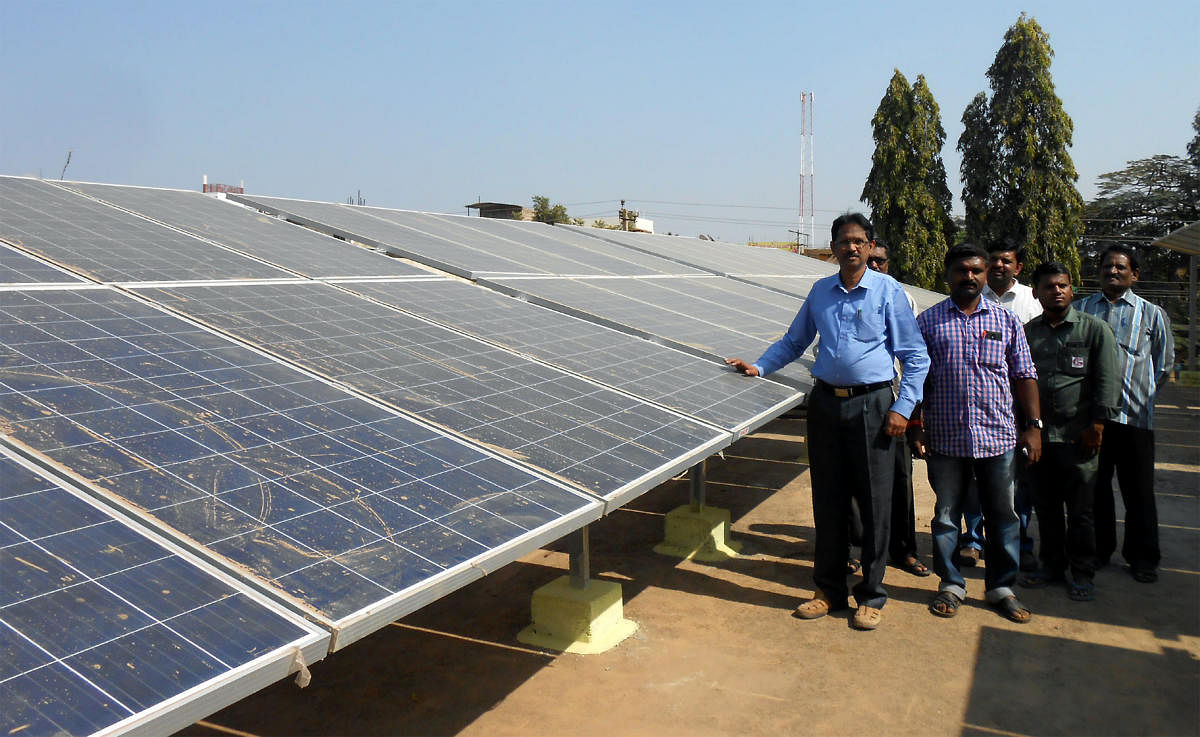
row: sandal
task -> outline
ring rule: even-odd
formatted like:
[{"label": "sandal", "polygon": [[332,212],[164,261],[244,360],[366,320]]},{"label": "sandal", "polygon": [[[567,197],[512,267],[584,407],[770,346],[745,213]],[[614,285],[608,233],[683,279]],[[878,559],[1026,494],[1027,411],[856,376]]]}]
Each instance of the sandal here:
[{"label": "sandal", "polygon": [[1060,573],[1056,573],[1040,570],[1021,575],[1018,580],[1020,586],[1033,589],[1044,588],[1052,584],[1058,584],[1065,583],[1065,577]]},{"label": "sandal", "polygon": [[852,619],[852,624],[854,628],[861,630],[873,630],[877,628],[881,620],[881,612],[879,609],[863,605],[858,607]]},{"label": "sandal", "polygon": [[800,604],[793,612],[794,617],[808,620],[820,618],[824,616],[833,610],[844,608],[844,605],[840,606],[836,606],[827,598],[823,592],[818,591],[812,598]]},{"label": "sandal", "polygon": [[855,558],[849,558],[847,562],[847,574],[857,574],[861,569],[861,563],[859,559]]},{"label": "sandal", "polygon": [[1067,593],[1068,597],[1074,601],[1086,602],[1094,600],[1094,584],[1090,582],[1086,583],[1073,583],[1068,586]]},{"label": "sandal", "polygon": [[952,618],[957,614],[958,610],[962,603],[962,599],[952,592],[948,591],[940,591],[932,601],[929,606],[929,611],[937,616],[945,618]]},{"label": "sandal", "polygon": [[931,570],[915,556],[911,556],[903,562],[895,564],[897,568],[903,570],[912,575],[919,577],[926,577],[931,575]]},{"label": "sandal", "polygon": [[1011,595],[991,604],[1002,616],[1013,622],[1020,624],[1028,623],[1032,617],[1032,613],[1019,602],[1015,595]]},{"label": "sandal", "polygon": [[1130,572],[1135,581],[1142,583],[1155,583],[1158,579],[1157,571],[1151,568],[1135,568],[1131,566]]}]

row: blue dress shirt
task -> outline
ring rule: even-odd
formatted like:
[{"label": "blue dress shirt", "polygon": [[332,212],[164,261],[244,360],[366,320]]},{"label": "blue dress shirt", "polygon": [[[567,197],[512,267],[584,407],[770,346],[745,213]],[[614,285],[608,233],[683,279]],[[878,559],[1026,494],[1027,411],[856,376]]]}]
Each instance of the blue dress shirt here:
[{"label": "blue dress shirt", "polygon": [[818,280],[784,336],[766,350],[754,365],[763,377],[799,358],[819,333],[820,339],[812,372],[814,377],[834,386],[850,386],[892,381],[895,377],[894,358],[899,360],[903,368],[898,397],[890,409],[907,418],[921,399],[923,386],[930,363],[924,342],[901,285],[890,276],[867,270],[853,290],[846,290],[837,274]]}]

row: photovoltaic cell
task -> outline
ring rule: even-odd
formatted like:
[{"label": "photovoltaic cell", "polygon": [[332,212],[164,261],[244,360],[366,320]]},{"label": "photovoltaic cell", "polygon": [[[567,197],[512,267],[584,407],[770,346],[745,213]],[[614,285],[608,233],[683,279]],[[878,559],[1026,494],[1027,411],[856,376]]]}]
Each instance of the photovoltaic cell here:
[{"label": "photovoltaic cell", "polygon": [[[537,270],[493,253],[482,253],[439,235],[417,230],[371,215],[365,208],[318,202],[259,196],[229,195],[230,199],[314,228],[322,232],[382,248],[392,255],[410,258],[459,276],[470,277],[476,273],[539,273]],[[476,264],[475,269],[466,269],[458,265],[468,260]]]},{"label": "photovoltaic cell", "polygon": [[733,431],[750,430],[800,401],[802,395],[782,385],[742,376],[721,363],[650,343],[643,339],[500,294],[492,290],[456,281],[438,280],[418,284],[394,282],[340,283],[343,287],[555,365]]},{"label": "photovoltaic cell", "polygon": [[62,283],[83,282],[80,278],[46,264],[5,244],[0,243],[0,285],[7,284]]},{"label": "photovoltaic cell", "polygon": [[321,283],[283,285],[195,286],[146,290],[155,300],[303,366],[408,411],[611,500],[647,490],[664,479],[702,459],[731,440],[730,434],[545,365]]},{"label": "photovoltaic cell", "polygon": [[432,276],[430,272],[379,253],[369,251],[341,240],[281,221],[246,208],[193,191],[71,182],[64,185],[86,194],[232,248],[310,277],[361,276]]},{"label": "photovoltaic cell", "polygon": [[231,681],[240,671],[249,681],[205,705],[211,712],[287,674],[295,649],[303,649],[309,662],[324,655],[330,637],[267,605],[261,600],[52,481],[42,477],[0,449],[0,660],[0,731],[8,735],[85,734],[136,723],[162,734],[187,725],[196,715],[180,715],[185,692]]},{"label": "photovoltaic cell", "polygon": [[0,238],[73,271],[103,282],[286,278],[293,275],[267,265],[38,180],[0,176]]},{"label": "photovoltaic cell", "polygon": [[429,591],[440,585],[442,593],[481,575],[474,562],[506,562],[597,517],[599,503],[378,406],[112,289],[0,291],[0,431],[148,515],[163,527],[222,557],[334,628],[339,646],[428,601]]},{"label": "photovoltaic cell", "polygon": [[[770,304],[771,300],[787,297],[762,289],[770,298],[752,299],[740,293],[742,285],[724,291],[715,285],[730,281],[720,277],[707,278],[617,279],[510,278],[481,280],[481,284],[519,295],[551,307],[636,334],[648,335],[669,345],[712,358],[739,357],[749,361],[754,360],[786,331],[801,304],[797,299],[793,310]],[[811,350],[800,360],[775,372],[771,377],[806,390],[812,387]],[[717,298],[723,294],[740,305],[725,307]],[[761,314],[752,310],[755,305],[762,305]]]}]

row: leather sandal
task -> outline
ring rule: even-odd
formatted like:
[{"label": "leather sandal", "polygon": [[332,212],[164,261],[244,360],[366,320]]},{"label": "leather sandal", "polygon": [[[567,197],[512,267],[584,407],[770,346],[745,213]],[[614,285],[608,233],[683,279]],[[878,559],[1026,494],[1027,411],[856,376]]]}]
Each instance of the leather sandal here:
[{"label": "leather sandal", "polygon": [[837,607],[827,598],[823,592],[818,591],[812,598],[800,604],[793,613],[795,617],[808,620],[820,618],[824,616]]},{"label": "leather sandal", "polygon": [[881,610],[876,608],[871,607],[864,605],[860,605],[857,609],[852,619],[852,624],[854,628],[861,630],[873,630],[877,628],[881,621]]},{"label": "leather sandal", "polygon": [[945,618],[953,618],[958,612],[958,610],[962,603],[962,599],[952,592],[948,591],[940,591],[931,602],[929,606],[929,611],[937,616]]}]

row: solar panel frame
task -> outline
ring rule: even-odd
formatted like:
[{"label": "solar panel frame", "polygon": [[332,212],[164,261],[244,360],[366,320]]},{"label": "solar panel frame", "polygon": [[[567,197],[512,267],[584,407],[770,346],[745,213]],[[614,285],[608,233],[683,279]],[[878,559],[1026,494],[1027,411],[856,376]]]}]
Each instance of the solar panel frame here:
[{"label": "solar panel frame", "polygon": [[[595,498],[333,384],[122,291],[100,287],[0,293],[0,329],[15,324],[0,356],[0,431],[27,454],[192,550],[333,632],[330,647],[336,649],[542,545],[600,517],[604,504]],[[364,578],[351,598],[333,589],[313,590],[316,575]],[[339,530],[351,536],[339,547],[321,538]]]},{"label": "solar panel frame", "polygon": [[[291,674],[299,664],[310,664],[326,656],[331,634],[285,609],[232,576],[223,573],[168,539],[133,524],[121,515],[38,466],[0,441],[0,476],[9,479],[0,496],[9,502],[0,517],[1,553],[32,558],[24,568],[45,566],[46,577],[59,575],[54,584],[19,601],[0,604],[0,637],[21,645],[28,656],[24,663],[6,656],[5,670],[21,671],[0,678],[0,703],[20,699],[16,680],[38,676],[36,688],[40,707],[31,707],[60,733],[141,735],[168,734]],[[109,640],[83,637],[89,630],[73,627],[73,637],[87,646],[81,651],[54,653],[65,644],[59,640],[47,641],[31,630],[14,628],[16,607],[37,607],[57,627],[70,627],[70,617],[54,617],[53,600],[74,589],[70,609],[74,611],[93,598],[127,606],[122,633]],[[161,664],[130,659],[125,652],[104,655],[103,651],[130,647],[139,639],[152,643],[149,654],[170,652],[183,672],[185,661],[191,668],[191,686],[172,688],[170,676],[130,685],[128,672]],[[83,731],[65,729],[63,710],[55,721],[50,695],[54,689],[75,695],[64,709],[78,715]],[[214,607],[240,619],[225,623],[240,626],[233,633],[196,621],[198,614]],[[21,706],[13,703],[0,710],[4,732],[41,733],[33,723],[15,724]],[[249,629],[291,631],[272,642],[253,643]],[[226,667],[203,679],[204,663],[184,660],[209,657]],[[259,648],[246,653],[242,662],[230,665],[239,646]],[[91,714],[82,714],[91,695],[100,693],[109,703],[93,700]],[[104,557],[134,558],[133,566],[115,565]],[[119,668],[106,669],[114,654],[119,658]],[[28,504],[38,513],[19,519]],[[160,591],[151,589],[154,583],[171,585]],[[93,539],[101,549],[90,552]],[[273,616],[270,626],[262,619]]]},{"label": "solar panel frame", "polygon": [[193,191],[79,182],[62,182],[54,185],[70,189],[118,208],[127,210],[288,270],[313,278],[360,276],[441,278],[429,271],[333,237],[271,217],[264,216],[255,210],[228,200]]},{"label": "solar panel frame", "polygon": [[293,274],[128,212],[100,203],[81,194],[39,180],[0,175],[0,239],[72,272],[102,282],[110,283],[194,279],[259,279],[292,278]]},{"label": "solar panel frame", "polygon": [[[326,283],[310,282],[305,284],[232,286],[160,287],[143,292],[151,299],[278,356],[480,444],[516,458],[520,462],[604,499],[612,509],[697,463],[733,441],[730,432],[477,339],[469,335],[402,312]],[[303,310],[307,320],[289,318]]]},{"label": "solar panel frame", "polygon": [[742,376],[720,362],[699,357],[525,301],[514,299],[489,288],[453,280],[431,281],[415,284],[379,281],[365,282],[346,280],[337,284],[358,293],[521,354],[530,356],[724,428],[738,436],[759,427],[799,403],[805,394],[783,385]]}]

